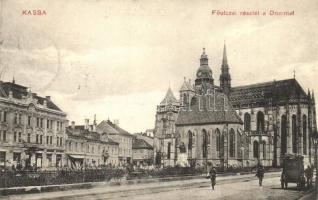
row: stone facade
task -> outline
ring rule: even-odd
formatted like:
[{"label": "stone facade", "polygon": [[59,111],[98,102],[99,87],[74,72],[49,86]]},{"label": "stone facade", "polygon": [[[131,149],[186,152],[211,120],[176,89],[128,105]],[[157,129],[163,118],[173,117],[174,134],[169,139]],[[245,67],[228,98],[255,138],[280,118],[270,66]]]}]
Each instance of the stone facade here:
[{"label": "stone facade", "polygon": [[108,120],[103,121],[97,125],[96,131],[99,133],[105,133],[110,139],[119,144],[118,149],[118,156],[119,164],[120,166],[124,165],[128,163],[132,163],[132,154],[133,156],[132,145],[133,135],[123,129],[116,123],[116,124]]},{"label": "stone facade", "polygon": [[28,88],[17,84],[14,82],[0,82],[0,114],[1,118],[0,127],[0,166],[9,166],[16,165],[19,163],[24,167],[37,166],[35,167],[48,169],[51,168],[62,167],[65,163],[64,153],[65,135],[65,126],[67,123],[66,114],[54,104],[49,96],[45,98],[41,97],[36,94],[31,92]]},{"label": "stone facade", "polygon": [[[306,93],[295,79],[289,79],[236,87],[231,87],[231,79],[225,45],[224,46],[220,80],[220,86],[215,85],[211,69],[208,64],[208,59],[204,49],[200,59],[200,66],[197,71],[194,85],[190,80],[185,79],[180,91],[180,100],[175,99],[170,87],[164,99],[157,108],[154,134],[155,164],[172,165],[204,165],[208,162],[225,167],[233,165],[240,166],[254,166],[260,163],[266,166],[281,166],[284,154],[294,154],[303,155],[305,164],[312,163],[312,147],[311,134],[317,130],[314,93]],[[211,110],[210,107],[223,105],[228,109],[221,109]]]},{"label": "stone facade", "polygon": [[102,165],[107,165],[118,166],[119,162],[118,158],[118,154],[119,144],[108,138],[107,134],[103,133],[96,133],[96,123],[95,119],[93,125],[88,125],[89,120],[86,120],[87,124],[85,125],[75,126],[73,121],[71,126],[67,128],[66,154],[68,167],[80,169],[83,168],[98,167]]}]

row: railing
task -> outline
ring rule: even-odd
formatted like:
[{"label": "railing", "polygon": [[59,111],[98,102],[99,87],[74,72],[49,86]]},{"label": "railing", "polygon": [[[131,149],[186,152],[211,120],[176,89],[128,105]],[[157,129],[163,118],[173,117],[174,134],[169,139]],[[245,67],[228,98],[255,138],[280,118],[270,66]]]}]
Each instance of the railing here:
[{"label": "railing", "polygon": [[69,170],[47,171],[23,171],[19,172],[13,171],[0,171],[0,188],[12,187],[27,186],[32,186],[53,185],[64,184],[79,183],[90,182],[107,181],[114,180],[122,178],[125,174],[125,170],[119,169],[88,169],[84,170]]}]

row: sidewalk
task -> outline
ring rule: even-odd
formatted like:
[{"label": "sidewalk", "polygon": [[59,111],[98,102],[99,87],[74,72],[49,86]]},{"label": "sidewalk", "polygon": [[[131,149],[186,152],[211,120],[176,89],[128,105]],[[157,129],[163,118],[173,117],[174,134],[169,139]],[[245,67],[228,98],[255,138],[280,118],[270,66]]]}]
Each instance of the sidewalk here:
[{"label": "sidewalk", "polygon": [[[98,190],[102,190],[105,192],[117,192],[121,190],[125,191],[130,190],[136,190],[144,188],[145,186],[150,187],[158,187],[158,183],[160,184],[164,184],[164,186],[169,186],[184,184],[187,180],[186,184],[203,183],[208,181],[205,176],[187,176],[183,177],[174,177],[164,178],[148,179],[126,180],[119,182],[93,182],[73,184],[57,185],[37,186],[33,186],[10,188],[6,188],[0,189],[0,195],[8,195],[27,194],[34,193],[51,192],[52,195],[60,191],[73,190],[76,195],[85,194],[91,189]],[[237,175],[231,174],[227,176],[220,176],[216,179],[220,180],[237,179],[241,178],[254,177],[254,172],[253,174]],[[270,176],[279,176],[281,172],[271,172],[266,174]]]}]

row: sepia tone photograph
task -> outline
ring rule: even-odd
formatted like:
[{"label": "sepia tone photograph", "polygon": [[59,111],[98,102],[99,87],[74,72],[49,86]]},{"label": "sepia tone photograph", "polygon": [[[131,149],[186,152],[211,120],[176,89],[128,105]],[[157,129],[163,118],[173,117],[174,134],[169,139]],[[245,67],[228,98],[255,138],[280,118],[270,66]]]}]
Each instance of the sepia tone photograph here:
[{"label": "sepia tone photograph", "polygon": [[314,0],[293,1],[283,0],[252,1],[206,0],[195,1],[175,0],[67,0],[0,0],[0,200],[150,200],[158,199],[171,200],[181,199],[190,200],[318,200],[318,166],[317,162],[318,136],[316,116],[315,96],[318,92],[318,2]]}]

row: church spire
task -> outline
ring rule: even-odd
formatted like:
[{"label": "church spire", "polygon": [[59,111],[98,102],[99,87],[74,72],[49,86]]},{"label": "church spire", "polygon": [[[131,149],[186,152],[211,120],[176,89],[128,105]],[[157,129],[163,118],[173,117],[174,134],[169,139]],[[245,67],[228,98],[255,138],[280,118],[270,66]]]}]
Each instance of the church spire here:
[{"label": "church spire", "polygon": [[224,40],[223,55],[223,56],[221,68],[220,82],[220,86],[223,92],[228,95],[230,93],[231,85],[231,77],[229,72],[229,68],[227,59],[226,46],[225,42]]},{"label": "church spire", "polygon": [[223,55],[222,66],[224,66],[228,67],[227,58],[226,47],[225,40],[224,42]]}]

